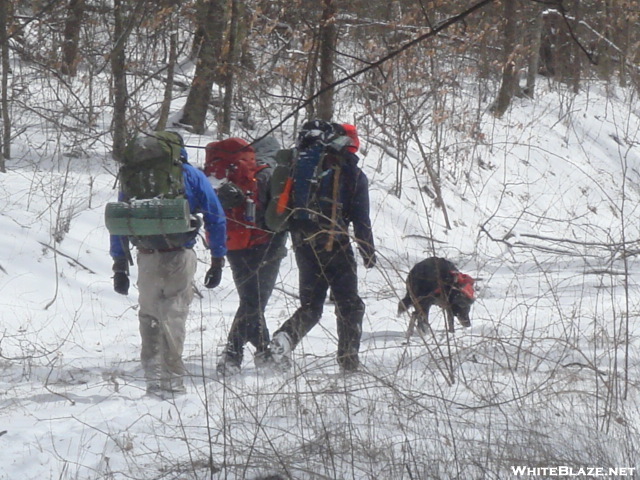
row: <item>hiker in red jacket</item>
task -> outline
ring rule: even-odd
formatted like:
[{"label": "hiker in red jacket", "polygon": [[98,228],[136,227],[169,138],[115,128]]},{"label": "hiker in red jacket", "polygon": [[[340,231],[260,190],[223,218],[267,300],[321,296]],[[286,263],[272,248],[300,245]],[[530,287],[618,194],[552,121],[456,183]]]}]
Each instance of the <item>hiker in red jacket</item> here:
[{"label": "hiker in red jacket", "polygon": [[227,256],[239,298],[239,305],[229,332],[226,344],[217,363],[217,371],[220,375],[229,376],[240,372],[243,359],[244,347],[249,341],[255,348],[255,361],[259,362],[270,341],[269,333],[264,316],[265,309],[274,287],[282,260],[286,255],[286,232],[276,234],[268,230],[264,221],[264,212],[270,197],[269,184],[272,172],[272,158],[280,147],[274,137],[266,137],[251,147],[244,139],[232,138],[207,144],[205,174],[218,183],[217,192],[227,217]]}]

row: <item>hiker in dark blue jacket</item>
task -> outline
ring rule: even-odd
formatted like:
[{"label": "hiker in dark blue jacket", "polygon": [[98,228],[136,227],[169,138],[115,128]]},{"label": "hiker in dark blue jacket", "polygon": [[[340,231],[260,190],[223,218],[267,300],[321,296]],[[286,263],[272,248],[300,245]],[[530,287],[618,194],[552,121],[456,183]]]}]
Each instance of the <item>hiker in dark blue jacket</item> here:
[{"label": "hiker in dark blue jacket", "polygon": [[[178,393],[185,391],[183,380],[186,371],[182,358],[185,335],[185,327],[189,306],[193,297],[193,281],[197,266],[196,254],[193,249],[196,241],[198,229],[183,235],[178,247],[166,248],[161,247],[150,249],[137,245],[138,286],[139,294],[139,324],[141,339],[141,362],[144,369],[148,393],[160,395]],[[205,287],[214,289],[220,283],[226,250],[226,219],[218,198],[206,176],[199,170],[186,162],[186,151],[182,150],[185,161],[182,165],[186,196],[192,214],[202,214],[211,252],[211,265],[205,277]],[[130,243],[136,244],[135,239],[126,236],[110,235],[110,253],[113,259],[114,291],[126,295],[129,289],[129,275]],[[119,200],[127,200],[120,193]]]},{"label": "hiker in dark blue jacket", "polygon": [[[369,211],[368,180],[364,172],[357,166],[358,158],[355,153],[360,145],[353,125],[334,125],[333,128],[342,129],[341,134],[351,137],[351,144],[334,153],[325,155],[323,168],[326,173],[320,182],[317,209],[313,220],[302,220],[291,224],[291,236],[299,273],[300,308],[274,334],[267,354],[280,370],[289,368],[291,351],[320,320],[327,291],[331,289],[336,306],[338,342],[337,359],[340,368],[347,372],[357,370],[359,366],[359,350],[365,306],[358,293],[357,265],[349,233],[349,225],[353,226],[355,241],[367,269],[376,265],[376,258]],[[304,128],[298,138],[298,144],[309,135]],[[334,198],[335,179],[337,183],[338,198]]]}]

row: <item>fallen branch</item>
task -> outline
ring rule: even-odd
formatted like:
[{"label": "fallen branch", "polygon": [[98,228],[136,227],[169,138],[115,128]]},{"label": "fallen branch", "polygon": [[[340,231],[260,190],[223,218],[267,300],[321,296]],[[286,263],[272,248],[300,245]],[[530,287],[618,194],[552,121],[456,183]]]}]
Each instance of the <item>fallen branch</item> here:
[{"label": "fallen branch", "polygon": [[566,243],[574,245],[598,247],[611,248],[617,248],[637,244],[640,240],[636,240],[620,242],[593,242],[577,240],[565,238],[556,238],[535,234],[520,233],[518,236],[558,243]]},{"label": "fallen branch", "polygon": [[75,264],[92,274],[96,274],[96,272],[84,265],[76,259],[64,253],[52,246],[39,241],[40,244],[45,247],[66,258],[70,260]]}]

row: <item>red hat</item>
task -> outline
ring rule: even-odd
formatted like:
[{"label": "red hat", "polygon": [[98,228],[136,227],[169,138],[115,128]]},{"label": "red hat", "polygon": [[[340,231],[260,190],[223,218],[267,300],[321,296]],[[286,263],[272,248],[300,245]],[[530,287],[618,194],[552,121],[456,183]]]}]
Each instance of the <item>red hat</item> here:
[{"label": "red hat", "polygon": [[342,124],[343,129],[344,127],[345,135],[351,139],[352,143],[346,147],[348,151],[355,154],[358,150],[360,145],[359,136],[358,138],[357,130],[355,125],[347,124]]}]

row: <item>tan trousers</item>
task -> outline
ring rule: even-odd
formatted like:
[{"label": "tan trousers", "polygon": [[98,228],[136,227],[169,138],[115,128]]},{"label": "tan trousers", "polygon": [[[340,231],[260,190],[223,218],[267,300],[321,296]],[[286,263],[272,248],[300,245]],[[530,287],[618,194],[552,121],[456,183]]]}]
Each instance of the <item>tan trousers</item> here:
[{"label": "tan trousers", "polygon": [[148,390],[184,391],[183,378],[186,371],[182,358],[188,312],[193,296],[192,284],[197,265],[196,253],[191,249],[170,252],[139,253],[137,257],[139,300],[139,324],[141,339],[141,361],[145,374]]}]

